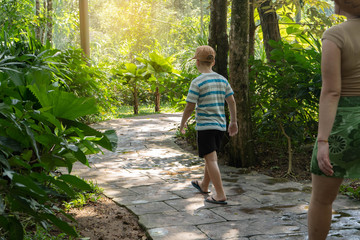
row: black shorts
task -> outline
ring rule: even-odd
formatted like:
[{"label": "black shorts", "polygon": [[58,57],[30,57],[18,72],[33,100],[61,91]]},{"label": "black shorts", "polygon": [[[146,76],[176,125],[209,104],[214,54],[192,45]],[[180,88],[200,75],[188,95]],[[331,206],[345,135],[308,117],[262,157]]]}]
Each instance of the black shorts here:
[{"label": "black shorts", "polygon": [[218,151],[220,148],[221,143],[224,133],[224,131],[216,130],[204,130],[200,131],[197,131],[197,140],[199,156],[202,157],[214,151]]}]

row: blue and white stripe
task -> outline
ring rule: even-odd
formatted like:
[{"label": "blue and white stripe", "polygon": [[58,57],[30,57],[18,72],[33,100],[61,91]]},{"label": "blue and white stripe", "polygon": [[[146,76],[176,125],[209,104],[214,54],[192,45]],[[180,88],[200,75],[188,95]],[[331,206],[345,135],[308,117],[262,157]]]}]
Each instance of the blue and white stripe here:
[{"label": "blue and white stripe", "polygon": [[226,98],[234,94],[232,89],[226,78],[214,72],[212,73],[204,73],[199,76],[193,80],[190,86],[186,101],[188,102],[197,103],[196,112],[196,130],[217,130],[226,131],[226,119],[224,105],[225,107],[225,98]]}]

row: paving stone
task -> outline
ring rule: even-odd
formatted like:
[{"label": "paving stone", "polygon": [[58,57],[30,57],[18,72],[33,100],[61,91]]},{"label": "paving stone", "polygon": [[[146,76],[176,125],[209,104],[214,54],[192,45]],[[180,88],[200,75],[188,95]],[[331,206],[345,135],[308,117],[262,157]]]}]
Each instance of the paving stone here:
[{"label": "paving stone", "polygon": [[187,212],[192,213],[200,209],[204,209],[207,208],[205,204],[205,198],[203,195],[199,194],[195,196],[190,198],[182,199],[184,198],[166,201],[166,203],[174,208],[178,211],[183,211]]},{"label": "paving stone", "polygon": [[360,209],[359,206],[360,206],[360,202],[359,200],[355,200],[343,195],[338,195],[336,199],[333,204],[333,209],[337,210],[340,209]]},{"label": "paving stone", "polygon": [[360,214],[360,210],[337,210],[339,211],[335,211],[332,216],[332,229],[349,229],[347,228],[356,229],[360,229],[360,222],[359,218]]},{"label": "paving stone", "polygon": [[175,227],[165,227],[149,229],[148,231],[153,240],[205,240],[209,238],[195,226],[177,226]]},{"label": "paving stone", "polygon": [[215,207],[211,209],[214,212],[228,221],[236,221],[250,219],[263,219],[276,217],[280,217],[281,215],[280,209],[274,208],[272,206],[268,207],[261,207],[261,206],[257,208],[245,206],[223,206],[221,207]]},{"label": "paving stone", "polygon": [[142,215],[152,213],[161,213],[171,211],[177,211],[174,208],[163,202],[149,202],[151,203],[137,204],[133,205],[129,205],[128,208],[133,211],[136,215]]},{"label": "paving stone", "polygon": [[289,240],[287,239],[296,240],[305,240],[307,235],[306,233],[299,233],[297,234],[288,234],[270,235],[260,235],[254,236],[249,238],[249,240],[282,240],[280,239]]},{"label": "paving stone", "polygon": [[119,196],[114,198],[113,200],[123,205],[133,205],[137,204],[164,201],[168,200],[177,199],[180,197],[176,195],[171,193],[159,194],[153,194],[149,193],[151,194],[140,194],[133,196],[134,195],[128,196]]},{"label": "paving stone", "polygon": [[248,236],[252,236],[257,234],[261,234],[261,231],[253,226],[253,220],[247,219],[243,221],[236,221],[217,223],[198,225],[199,229],[203,232],[210,238],[214,240],[227,239],[239,239],[244,238]]},{"label": "paving stone", "polygon": [[136,195],[136,193],[128,189],[124,188],[120,188],[115,186],[113,187],[109,187],[109,185],[105,184],[106,185],[101,185],[101,189],[102,187],[104,190],[104,194],[110,198],[114,198],[122,196],[122,197],[127,196],[132,196]]},{"label": "paving stone", "polygon": [[330,230],[329,234],[327,238],[327,240],[360,240],[360,231],[357,229],[348,229],[344,230]]},{"label": "paving stone", "polygon": [[221,217],[206,209],[201,210],[197,211],[192,214],[185,212],[166,212],[162,213],[150,214],[141,215],[139,219],[140,223],[149,228],[154,228],[172,226],[177,226],[196,225],[200,224],[213,223],[223,222],[226,220]]}]

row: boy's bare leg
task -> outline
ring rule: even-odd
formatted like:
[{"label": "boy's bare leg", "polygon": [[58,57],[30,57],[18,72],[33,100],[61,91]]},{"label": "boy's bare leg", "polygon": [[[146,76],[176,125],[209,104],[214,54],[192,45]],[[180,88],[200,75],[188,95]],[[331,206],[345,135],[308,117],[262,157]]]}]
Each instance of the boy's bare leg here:
[{"label": "boy's bare leg", "polygon": [[327,236],[330,229],[332,214],[332,204],[335,199],[337,195],[341,184],[343,180],[342,178],[333,178],[322,176],[312,174],[312,192],[311,199],[308,212],[308,232],[309,240],[325,240]]},{"label": "boy's bare leg", "polygon": [[[213,152],[204,156],[205,160],[205,165],[206,167],[204,179],[206,178],[206,175],[208,175],[215,189],[216,193],[216,194],[212,196],[215,200],[220,201],[224,201],[227,199],[224,191],[222,182],[221,175],[218,165],[217,159],[217,155],[216,151],[213,151]],[[211,198],[212,197],[208,198],[211,199]]]},{"label": "boy's bare leg", "polygon": [[198,183],[202,191],[206,192],[210,191],[208,190],[210,182],[210,178],[207,168],[207,164],[205,160],[204,175],[204,176],[202,181],[198,181]]}]

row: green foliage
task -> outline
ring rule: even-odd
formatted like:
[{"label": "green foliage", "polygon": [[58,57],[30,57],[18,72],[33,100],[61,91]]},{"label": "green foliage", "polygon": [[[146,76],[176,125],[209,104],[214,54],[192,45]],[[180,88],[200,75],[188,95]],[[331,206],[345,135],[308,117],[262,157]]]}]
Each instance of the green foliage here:
[{"label": "green foliage", "polygon": [[97,202],[101,197],[102,192],[103,194],[103,189],[97,186],[97,185],[90,181],[91,182],[87,182],[90,186],[91,187],[91,191],[82,192],[80,189],[77,189],[75,197],[69,201],[64,201],[63,204],[65,211],[67,211],[72,208],[80,208],[90,202]]},{"label": "green foliage", "polygon": [[177,110],[181,111],[185,108],[186,102],[186,98],[191,81],[197,77],[199,75],[195,75],[190,73],[183,72],[179,75],[173,75],[173,77],[167,80],[167,92],[166,90],[167,101]]},{"label": "green foliage", "polygon": [[193,114],[189,119],[187,123],[187,127],[185,129],[185,134],[183,134],[179,131],[176,132],[176,136],[179,138],[185,139],[193,148],[193,149],[197,149],[197,134],[195,128],[196,124],[195,119],[195,115]]},{"label": "green foliage", "polygon": [[[74,191],[76,192],[72,198],[67,199],[62,203],[63,207],[62,206],[63,211],[68,212],[72,208],[80,208],[89,203],[90,202],[96,202],[102,197],[103,189],[100,188],[95,184],[91,181],[85,181],[91,188],[87,191],[82,191],[81,189],[74,187]],[[56,240],[75,239],[75,238],[64,233],[57,235],[49,232],[54,229],[50,225],[47,231],[38,224],[33,225],[33,223],[26,221],[23,221],[26,226],[27,231],[24,237],[25,240]],[[51,186],[58,191],[62,193],[62,190],[55,185]],[[60,201],[55,204],[60,205],[61,199],[56,199]]]},{"label": "green foliage", "polygon": [[[132,117],[136,116],[133,111],[133,106],[127,105],[123,105],[118,108],[118,113],[117,111],[116,115],[112,115],[107,117],[108,119],[121,118],[125,118]],[[159,114],[155,112],[154,111],[154,105],[150,104],[141,104],[143,105],[139,105],[139,112],[137,116],[149,115],[154,114]],[[168,103],[163,103],[161,106],[162,111],[166,113],[175,113],[180,111],[173,107],[175,106]]]},{"label": "green foliage", "polygon": [[271,56],[272,61],[266,64],[259,60],[251,60],[251,67],[250,77],[253,108],[253,118],[255,125],[257,140],[270,145],[274,145],[281,144],[285,141],[283,129],[287,135],[291,137],[293,144],[297,147],[307,141],[313,141],[316,131],[318,100],[321,85],[320,62],[320,54],[316,48],[306,49],[297,44],[291,44],[280,42],[271,42],[273,49]]},{"label": "green foliage", "polygon": [[56,240],[75,239],[75,238],[67,236],[65,233],[62,233],[56,236],[53,236],[47,231],[43,228],[38,225],[36,226],[36,230],[34,233],[30,232],[27,232],[24,237],[24,240]]},{"label": "green foliage", "polygon": [[341,193],[355,199],[360,200],[360,190],[359,181],[357,180],[351,180],[351,182],[349,183],[342,184],[340,187],[340,193]]},{"label": "green foliage", "polygon": [[177,72],[173,67],[172,63],[174,59],[170,57],[165,57],[155,52],[153,52],[149,54],[149,58],[148,59],[144,58],[137,58],[138,61],[146,65],[147,71],[148,73],[152,75],[153,76],[149,78],[149,82],[152,90],[155,91],[156,87],[160,87],[160,92],[163,92],[166,88],[166,81],[168,76],[173,73],[177,73]]},{"label": "green foliage", "polygon": [[[29,217],[46,229],[50,225],[54,225],[69,235],[77,236],[76,230],[54,214],[60,211],[54,204],[54,197],[71,197],[75,196],[74,188],[84,191],[92,190],[90,186],[82,180],[74,176],[67,174],[57,176],[53,171],[60,167],[65,167],[71,172],[73,164],[78,161],[88,166],[86,155],[101,152],[100,147],[113,151],[117,143],[115,131],[100,132],[79,121],[79,118],[96,113],[97,109],[93,98],[78,97],[72,93],[64,91],[63,85],[56,76],[58,68],[62,63],[56,62],[57,53],[50,49],[46,50],[31,34],[11,37],[3,30],[3,34],[0,38],[0,69],[0,217],[0,232],[9,239],[22,239],[24,235],[23,227],[20,220],[25,217]],[[55,191],[51,186],[56,186],[59,191]]]},{"label": "green foliage", "polygon": [[34,2],[32,1],[25,1],[5,0],[1,0],[0,17],[0,29],[7,29],[7,32],[15,31],[24,27],[25,26],[28,28],[33,28],[43,20],[38,18],[33,14]]},{"label": "green foliage", "polygon": [[120,68],[113,69],[113,75],[114,75],[113,79],[122,84],[131,91],[133,97],[132,102],[132,104],[134,108],[134,114],[138,114],[139,101],[138,99],[139,91],[144,92],[148,85],[146,81],[146,79],[150,78],[150,74],[146,71],[145,65],[136,65],[132,63],[124,63],[126,64],[120,66]]}]

